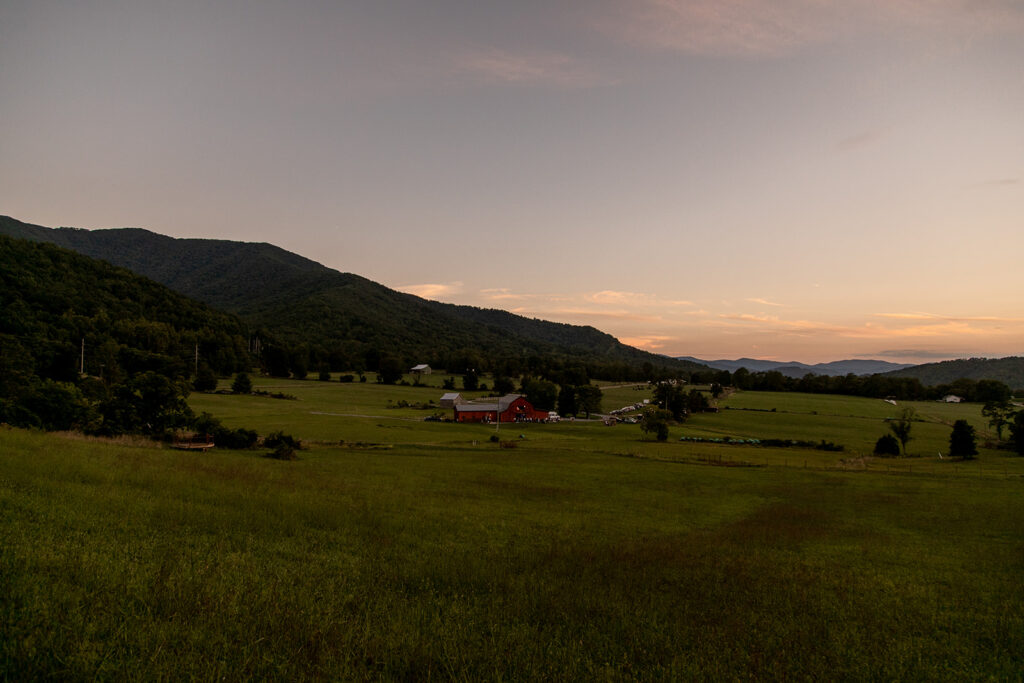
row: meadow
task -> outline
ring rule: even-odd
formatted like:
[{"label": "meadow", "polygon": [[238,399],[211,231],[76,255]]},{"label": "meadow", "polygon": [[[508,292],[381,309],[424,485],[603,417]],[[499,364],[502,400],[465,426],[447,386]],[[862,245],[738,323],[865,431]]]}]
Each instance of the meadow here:
[{"label": "meadow", "polygon": [[[669,443],[642,440],[639,426],[580,421],[543,425],[501,425],[496,434],[513,449],[489,441],[496,428],[422,421],[434,410],[393,407],[439,400],[439,387],[385,387],[368,383],[257,380],[256,388],[294,395],[297,401],[252,396],[192,395],[193,409],[213,412],[229,426],[285,431],[308,442],[296,462],[272,461],[256,451],[180,452],[133,440],[113,442],[0,427],[0,674],[5,679],[65,678],[514,679],[795,678],[1005,680],[1024,676],[1024,459],[983,447],[977,461],[942,460],[952,419],[966,418],[986,432],[978,406],[921,404],[908,459],[865,458],[900,406],[857,398],[745,392],[723,399],[720,413],[699,415],[672,429]],[[829,440],[846,445],[844,453],[677,441],[683,435]],[[606,410],[650,395],[627,387],[605,388]]]}]

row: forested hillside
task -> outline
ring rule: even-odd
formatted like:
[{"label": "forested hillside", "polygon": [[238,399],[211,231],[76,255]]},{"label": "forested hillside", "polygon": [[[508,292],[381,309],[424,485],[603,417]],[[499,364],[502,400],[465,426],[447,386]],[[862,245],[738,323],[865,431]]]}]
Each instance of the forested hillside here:
[{"label": "forested hillside", "polygon": [[[184,396],[197,364],[222,374],[250,368],[246,330],[239,318],[215,310],[134,273],[52,245],[0,236],[0,421],[56,428],[85,427],[108,432],[133,431],[138,419],[128,395],[140,396],[150,390]],[[109,411],[93,410],[103,404]],[[117,397],[118,386],[126,390]]]},{"label": "forested hillside", "polygon": [[405,364],[421,362],[458,372],[470,367],[516,375],[526,371],[540,373],[553,366],[584,365],[593,377],[633,378],[644,372],[681,373],[706,367],[637,350],[594,328],[531,319],[501,311],[433,302],[395,291],[354,274],[340,272],[268,244],[199,239],[175,239],[139,229],[90,230],[43,228],[0,216],[0,233],[51,242],[135,271],[196,299],[239,315],[255,329],[262,330],[286,348],[271,349],[270,365],[292,364],[297,369],[324,363],[333,369],[360,368],[374,369],[382,355],[394,355]]},{"label": "forested hillside", "polygon": [[1024,389],[1024,357],[1008,357],[995,359],[983,358],[961,359],[925,364],[885,374],[894,377],[911,377],[919,379],[924,385],[938,385],[951,384],[960,379],[979,380],[995,380],[1005,383],[1015,390]]}]

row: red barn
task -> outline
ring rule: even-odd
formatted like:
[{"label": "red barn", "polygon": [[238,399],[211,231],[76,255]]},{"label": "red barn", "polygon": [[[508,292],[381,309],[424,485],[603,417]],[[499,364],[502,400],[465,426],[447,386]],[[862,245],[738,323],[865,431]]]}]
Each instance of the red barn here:
[{"label": "red barn", "polygon": [[467,403],[453,405],[455,422],[478,422],[493,423],[499,421],[503,423],[544,421],[548,416],[548,412],[536,410],[522,395],[510,394],[500,398],[496,402],[482,403]]}]

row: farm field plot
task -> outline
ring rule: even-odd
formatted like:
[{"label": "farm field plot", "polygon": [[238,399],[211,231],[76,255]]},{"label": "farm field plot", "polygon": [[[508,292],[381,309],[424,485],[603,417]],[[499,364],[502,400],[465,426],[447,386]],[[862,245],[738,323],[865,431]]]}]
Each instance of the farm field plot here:
[{"label": "farm field plot", "polygon": [[[668,444],[642,440],[639,425],[623,424],[607,428],[598,420],[565,421],[555,424],[519,424],[495,426],[425,422],[424,417],[437,413],[441,390],[436,387],[384,386],[371,381],[366,384],[268,379],[255,379],[255,388],[290,395],[299,400],[285,400],[254,396],[193,394],[189,401],[196,412],[209,411],[232,427],[257,428],[262,434],[282,430],[304,440],[331,443],[417,444],[461,448],[484,442],[496,434],[504,441],[516,440],[553,447],[671,460],[718,460],[758,464],[845,467],[849,461],[871,455],[877,437],[890,432],[886,420],[897,417],[902,407],[913,407],[918,413],[908,448],[911,458],[860,460],[857,466],[868,469],[998,473],[1003,474],[1024,473],[1024,464],[1007,452],[981,448],[982,456],[977,463],[963,463],[938,457],[947,452],[951,425],[957,419],[966,419],[976,427],[980,447],[991,435],[977,404],[950,405],[933,402],[902,402],[897,406],[878,399],[839,396],[764,392],[737,392],[719,400],[720,412],[693,415],[683,424],[671,427]],[[787,449],[680,442],[680,437],[825,441],[844,446],[842,453],[800,448]],[[604,410],[640,403],[651,394],[628,385],[605,389]],[[483,397],[487,392],[461,392],[470,397]],[[427,408],[396,407],[403,402]]]},{"label": "farm field plot", "polygon": [[624,457],[529,439],[516,449],[397,444],[386,450],[317,446],[292,463],[270,460],[252,452],[212,451],[206,455],[0,429],[0,583],[1,670],[6,678],[266,678],[733,678],[737,677],[1015,679],[1024,668],[1024,589],[1018,578],[1024,566],[1024,477],[948,477],[774,468],[724,468]]}]

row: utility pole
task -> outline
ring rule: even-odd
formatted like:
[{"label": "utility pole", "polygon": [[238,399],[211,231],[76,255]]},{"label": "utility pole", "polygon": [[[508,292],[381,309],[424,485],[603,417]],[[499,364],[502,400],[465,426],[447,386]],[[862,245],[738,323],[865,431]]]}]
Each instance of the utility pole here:
[{"label": "utility pole", "polygon": [[195,369],[194,374],[197,378],[198,376],[198,343],[196,343],[195,346]]},{"label": "utility pole", "polygon": [[81,346],[80,367],[80,375],[84,375],[84,336],[81,341]]}]

